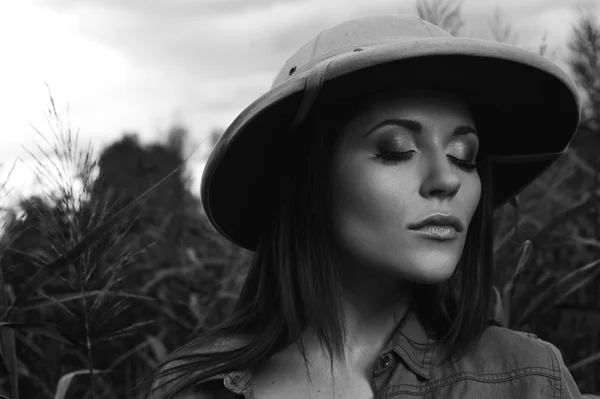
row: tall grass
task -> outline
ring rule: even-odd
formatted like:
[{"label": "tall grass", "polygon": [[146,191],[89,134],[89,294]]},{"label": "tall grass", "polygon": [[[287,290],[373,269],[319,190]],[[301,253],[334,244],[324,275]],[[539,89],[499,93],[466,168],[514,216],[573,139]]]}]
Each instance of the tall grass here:
[{"label": "tall grass", "polygon": [[[198,319],[196,324],[189,322],[170,306],[164,306],[156,296],[155,288],[170,277],[167,270],[151,265],[146,269],[154,275],[144,283],[128,281],[154,242],[146,236],[164,233],[157,229],[149,234],[132,234],[132,230],[139,221],[140,207],[165,181],[179,172],[185,161],[135,197],[122,201],[129,193],[116,193],[98,170],[98,162],[91,147],[80,149],[77,133],[62,123],[52,97],[47,119],[51,138],[38,131],[38,136],[45,145],[37,145],[37,153],[29,151],[33,163],[32,169],[43,186],[43,195],[21,200],[22,216],[10,218],[0,242],[2,259],[0,270],[0,368],[0,396],[13,399],[45,397],[114,398],[125,393],[127,385],[131,386],[172,348],[165,329],[156,327],[157,313],[180,323],[191,333],[208,318],[196,307],[201,301],[197,298],[190,305]],[[192,248],[187,248],[188,259],[187,270],[179,263],[170,276],[197,271],[203,266]],[[117,376],[123,372],[133,374],[130,379]],[[135,355],[144,361],[127,363]],[[230,262],[219,258],[216,263]],[[26,379],[29,384],[18,384]]]}]

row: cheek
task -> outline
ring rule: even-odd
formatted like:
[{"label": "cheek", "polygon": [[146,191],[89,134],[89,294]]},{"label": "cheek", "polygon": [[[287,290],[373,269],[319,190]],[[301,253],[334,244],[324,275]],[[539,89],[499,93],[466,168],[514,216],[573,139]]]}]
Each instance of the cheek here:
[{"label": "cheek", "polygon": [[473,175],[466,176],[463,180],[459,194],[461,196],[460,201],[465,206],[464,213],[467,218],[467,225],[469,224],[476,210],[480,200],[482,187],[481,181],[479,175],[476,173],[471,174]]},{"label": "cheek", "polygon": [[399,174],[397,169],[379,166],[374,162],[349,160],[334,167],[333,185],[334,207],[334,229],[343,247],[350,249],[353,254],[358,256],[363,255],[370,258],[383,256],[389,250],[400,247],[398,240],[408,221],[407,215],[410,193],[415,190],[415,179],[410,178],[411,172]]},{"label": "cheek", "polygon": [[[421,206],[419,194],[420,181],[418,171],[407,165],[402,169],[378,165],[365,160],[357,160],[353,163],[351,159],[337,165],[333,170],[332,180],[334,229],[336,240],[352,262],[367,264],[408,280],[425,283],[433,283],[443,281],[451,276],[460,257],[464,244],[465,233],[460,240],[446,244],[440,244],[430,241],[416,238],[406,228],[407,223],[415,221],[415,216],[410,211]],[[468,225],[477,207],[481,193],[481,184],[477,173],[463,176],[460,189],[455,200],[456,206],[454,210],[464,218]]]}]

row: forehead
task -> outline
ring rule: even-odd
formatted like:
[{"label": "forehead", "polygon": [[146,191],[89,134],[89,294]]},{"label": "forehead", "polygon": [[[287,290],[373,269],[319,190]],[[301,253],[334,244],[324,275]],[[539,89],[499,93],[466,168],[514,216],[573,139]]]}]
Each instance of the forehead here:
[{"label": "forehead", "polygon": [[445,122],[472,122],[472,116],[468,104],[458,96],[452,93],[426,89],[415,89],[409,90],[391,89],[370,95],[360,100],[351,118],[355,120],[359,119],[364,121],[377,120],[397,116],[421,118],[441,119]]}]

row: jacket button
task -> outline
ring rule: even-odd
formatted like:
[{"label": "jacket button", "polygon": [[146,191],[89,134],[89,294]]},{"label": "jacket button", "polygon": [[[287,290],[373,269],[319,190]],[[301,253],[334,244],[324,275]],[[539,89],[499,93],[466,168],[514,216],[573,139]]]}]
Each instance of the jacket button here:
[{"label": "jacket button", "polygon": [[385,368],[389,366],[391,362],[391,356],[388,354],[387,354],[380,358],[380,364],[382,368]]}]

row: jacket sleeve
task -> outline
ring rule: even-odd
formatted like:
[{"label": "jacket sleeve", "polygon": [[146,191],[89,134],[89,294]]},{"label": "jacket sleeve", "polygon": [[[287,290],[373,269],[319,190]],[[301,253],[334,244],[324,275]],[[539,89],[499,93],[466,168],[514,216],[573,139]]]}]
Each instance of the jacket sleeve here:
[{"label": "jacket sleeve", "polygon": [[577,399],[584,398],[580,392],[578,387],[564,362],[561,352],[553,343],[545,342],[546,344],[551,350],[554,357],[554,362],[556,370],[559,374],[560,380],[559,392],[555,392],[559,395],[555,397],[562,399]]}]

